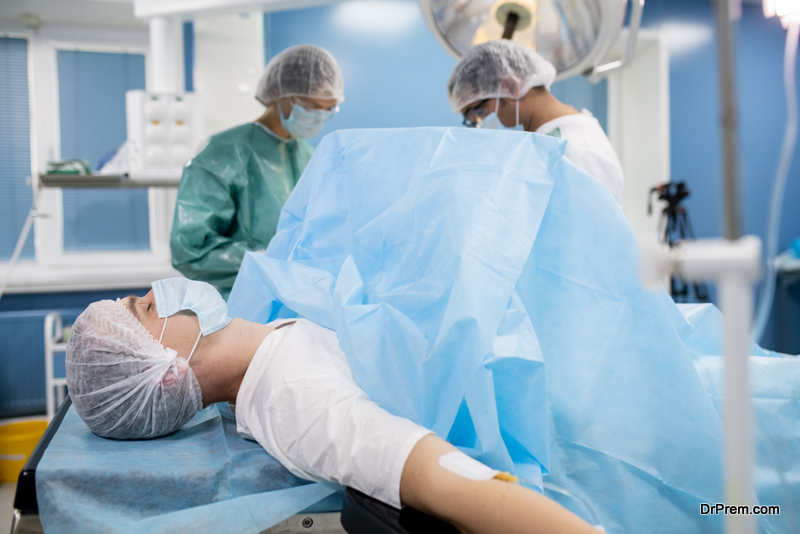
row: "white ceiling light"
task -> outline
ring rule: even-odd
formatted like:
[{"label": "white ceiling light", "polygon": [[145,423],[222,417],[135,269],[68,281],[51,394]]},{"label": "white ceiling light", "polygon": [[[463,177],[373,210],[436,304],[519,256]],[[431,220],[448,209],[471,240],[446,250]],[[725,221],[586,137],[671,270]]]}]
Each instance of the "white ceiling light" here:
[{"label": "white ceiling light", "polygon": [[343,32],[373,36],[393,37],[403,35],[408,32],[419,19],[419,11],[413,3],[394,1],[384,1],[380,2],[360,0],[343,3],[335,8],[333,23]]},{"label": "white ceiling light", "polygon": [[763,0],[763,10],[766,18],[770,18],[776,16],[780,17],[782,24],[785,29],[791,22],[800,22],[800,0]]},{"label": "white ceiling light", "polygon": [[663,24],[662,28],[666,35],[670,56],[672,58],[678,58],[690,53],[700,48],[704,45],[711,42],[713,35],[712,28],[706,24],[672,21]]}]

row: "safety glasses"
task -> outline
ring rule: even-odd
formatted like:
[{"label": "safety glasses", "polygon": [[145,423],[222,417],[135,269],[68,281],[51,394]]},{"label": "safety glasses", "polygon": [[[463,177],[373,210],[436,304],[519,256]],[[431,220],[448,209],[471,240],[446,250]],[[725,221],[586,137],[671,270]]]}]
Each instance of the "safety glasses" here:
[{"label": "safety glasses", "polygon": [[487,115],[487,111],[484,107],[485,105],[490,99],[487,98],[480,101],[463,112],[464,119],[461,123],[465,126],[472,128],[476,127],[480,121]]},{"label": "safety glasses", "polygon": [[306,100],[300,97],[292,97],[292,104],[298,104],[306,110],[311,112],[316,111],[321,111],[330,113],[331,115],[338,113],[340,108],[336,105],[330,108],[321,108]]}]

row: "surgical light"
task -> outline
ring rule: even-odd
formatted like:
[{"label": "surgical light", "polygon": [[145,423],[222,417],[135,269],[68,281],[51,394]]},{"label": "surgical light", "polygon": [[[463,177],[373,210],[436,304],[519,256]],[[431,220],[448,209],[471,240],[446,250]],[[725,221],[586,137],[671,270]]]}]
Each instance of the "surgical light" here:
[{"label": "surgical light", "polygon": [[[597,0],[419,0],[420,7],[431,30],[443,47],[456,58],[460,58],[471,46],[495,39],[510,39],[531,47],[555,65],[560,80],[578,74],[598,76],[620,67],[632,57],[644,0],[601,1]],[[630,36],[624,60],[600,65],[620,35],[629,3],[631,5]]]}]

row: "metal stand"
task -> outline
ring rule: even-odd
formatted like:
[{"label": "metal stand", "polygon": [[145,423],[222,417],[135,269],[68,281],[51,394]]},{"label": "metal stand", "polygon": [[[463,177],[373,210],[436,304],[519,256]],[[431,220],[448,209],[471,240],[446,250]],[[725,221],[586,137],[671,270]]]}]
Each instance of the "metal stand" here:
[{"label": "metal stand", "polygon": [[[718,284],[721,310],[724,316],[725,390],[724,420],[725,436],[724,471],[725,506],[747,506],[751,512],[756,501],[753,480],[753,459],[754,453],[748,363],[753,302],[753,286],[758,280],[760,268],[761,242],[757,237],[747,236],[736,240],[709,240],[678,242],[673,249],[662,248],[643,253],[643,278],[654,286],[664,272],[677,273],[688,281],[713,280]],[[755,515],[740,514],[725,514],[726,532],[730,534],[751,534],[755,532]]]},{"label": "metal stand", "polygon": [[[698,242],[687,242],[675,250],[680,253],[675,262],[676,269],[688,280],[715,280],[719,288],[721,310],[724,316],[725,388],[725,488],[726,504],[730,506],[748,506],[751,511],[756,501],[753,480],[753,462],[754,452],[748,362],[750,342],[748,335],[752,327],[753,286],[758,280],[760,269],[761,241],[758,237],[749,236],[736,240],[706,240]],[[748,534],[756,531],[755,515],[727,514],[725,518],[726,532],[734,534]]]},{"label": "metal stand", "polygon": [[65,400],[67,384],[65,377],[55,377],[54,364],[55,359],[58,354],[64,354],[66,350],[65,332],[61,314],[57,312],[50,312],[45,318],[44,334],[45,352],[46,409],[47,420],[51,421],[57,410]]},{"label": "metal stand", "polygon": [[117,175],[84,175],[62,174],[39,174],[37,178],[37,187],[53,187],[65,189],[72,188],[117,188],[121,189],[142,188],[165,188],[178,187],[180,180],[180,176],[165,176],[153,177],[131,176],[127,174]]}]

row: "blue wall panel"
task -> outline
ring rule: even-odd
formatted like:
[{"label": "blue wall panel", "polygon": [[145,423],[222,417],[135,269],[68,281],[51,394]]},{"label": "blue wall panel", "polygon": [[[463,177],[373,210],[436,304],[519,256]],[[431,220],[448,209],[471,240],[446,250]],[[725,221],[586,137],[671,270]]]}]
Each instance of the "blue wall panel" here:
[{"label": "blue wall panel", "polygon": [[[97,300],[122,298],[131,294],[142,296],[148,292],[149,288],[137,289],[21,295],[4,295],[0,302],[0,418],[15,417],[45,413],[44,318],[50,311],[61,311],[65,325],[71,323],[88,304]],[[56,374],[63,377],[63,356],[56,358]]]},{"label": "blue wall panel", "polygon": [[4,294],[0,300],[0,312],[65,309],[65,308],[78,308],[83,309],[91,303],[98,300],[123,298],[131,294],[141,296],[145,295],[151,288],[134,289],[107,290],[49,293],[21,294]]},{"label": "blue wall panel", "polygon": [[[0,418],[17,417],[44,413],[46,406],[44,331],[44,322],[47,311],[0,313],[0,367],[3,371],[0,375]],[[63,355],[55,358],[54,374],[58,377],[64,377]],[[72,323],[80,310],[56,310],[61,312],[66,324]]]}]

